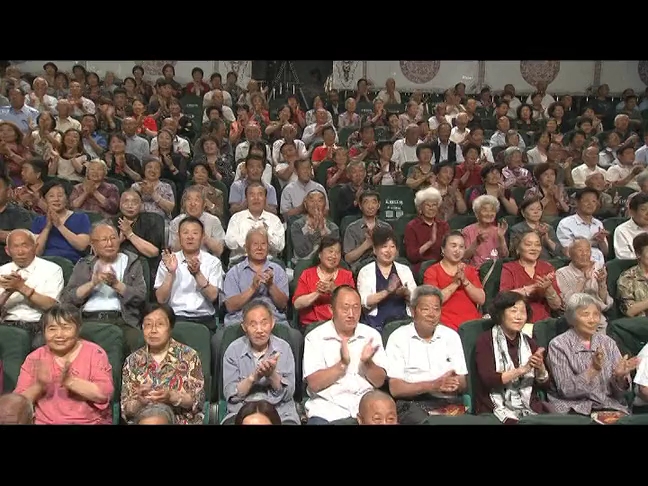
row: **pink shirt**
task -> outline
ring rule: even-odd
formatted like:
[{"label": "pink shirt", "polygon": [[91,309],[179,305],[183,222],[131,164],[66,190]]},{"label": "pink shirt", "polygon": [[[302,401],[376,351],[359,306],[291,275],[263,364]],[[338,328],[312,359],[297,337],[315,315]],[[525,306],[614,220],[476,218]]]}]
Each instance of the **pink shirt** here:
[{"label": "pink shirt", "polygon": [[[499,257],[498,251],[499,243],[499,239],[497,231],[497,226],[493,225],[487,238],[476,248],[475,253],[468,263],[478,269],[486,260],[497,260]],[[478,223],[474,223],[464,228],[462,231],[465,241],[466,249],[476,240],[480,230]]]},{"label": "pink shirt", "polygon": [[37,365],[39,361],[45,362],[49,368],[52,383],[48,387],[45,393],[35,404],[35,424],[58,425],[66,424],[87,425],[112,424],[112,416],[110,403],[114,390],[111,366],[106,353],[101,347],[89,341],[81,340],[82,346],[77,356],[70,365],[69,373],[73,376],[93,383],[98,386],[101,392],[108,398],[105,403],[92,403],[70,395],[67,389],[61,385],[60,380],[62,369],[54,360],[54,356],[47,346],[42,346],[29,354],[21,368],[15,393],[22,393],[36,383]]}]

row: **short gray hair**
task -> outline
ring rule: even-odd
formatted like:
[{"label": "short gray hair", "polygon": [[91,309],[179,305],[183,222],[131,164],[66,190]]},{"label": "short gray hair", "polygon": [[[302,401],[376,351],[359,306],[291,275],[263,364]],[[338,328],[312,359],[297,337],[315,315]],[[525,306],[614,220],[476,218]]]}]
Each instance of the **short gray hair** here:
[{"label": "short gray hair", "polygon": [[428,188],[418,191],[415,196],[415,205],[417,209],[421,207],[424,203],[428,201],[435,202],[440,204],[442,200],[442,197],[440,193],[436,188],[432,187],[428,187]]},{"label": "short gray hair", "polygon": [[583,243],[583,242],[587,243],[590,247],[591,249],[591,243],[587,238],[580,236],[576,236],[578,237],[574,237],[568,248],[570,252],[575,247],[577,243]]},{"label": "short gray hair", "polygon": [[420,285],[413,290],[410,301],[410,305],[412,309],[416,308],[420,300],[424,297],[430,296],[434,296],[438,297],[441,304],[443,303],[443,295],[440,289],[434,286],[430,285]]},{"label": "short gray hair", "polygon": [[274,314],[272,309],[269,304],[265,301],[257,298],[245,304],[242,310],[242,317],[244,322],[248,313],[256,308],[263,307],[274,320]]},{"label": "short gray hair", "polygon": [[518,153],[522,154],[522,150],[518,147],[513,147],[513,146],[505,149],[504,154],[504,161],[507,165],[509,161],[514,154]]},{"label": "short gray hair", "polygon": [[497,198],[487,194],[478,197],[473,201],[472,208],[476,216],[481,210],[484,206],[489,205],[493,206],[496,212],[498,212],[500,208],[500,204]]},{"label": "short gray hair", "polygon": [[91,227],[90,235],[91,235],[98,229],[102,227],[107,227],[111,229],[116,233],[118,233],[118,231],[114,224],[113,224],[111,220],[107,219],[104,219],[93,224]]},{"label": "short gray hair", "polygon": [[569,325],[573,325],[576,319],[576,314],[578,310],[587,307],[591,305],[596,305],[600,310],[600,305],[598,301],[592,296],[586,293],[574,293],[569,299],[566,304],[565,309],[565,317]]},{"label": "short gray hair", "polygon": [[247,244],[249,240],[250,237],[255,234],[259,234],[265,236],[268,241],[269,241],[268,231],[262,226],[252,227],[246,234],[245,243]]},{"label": "short gray hair", "polygon": [[636,177],[636,181],[638,185],[641,188],[647,181],[648,183],[648,170],[644,170]]},{"label": "short gray hair", "polygon": [[9,241],[12,235],[18,233],[23,233],[35,243],[37,242],[37,238],[35,234],[30,231],[31,230],[20,228],[16,228],[18,229],[11,230],[7,235],[7,237],[5,243],[8,247]]},{"label": "short gray hair", "polygon": [[139,411],[134,420],[134,424],[139,424],[143,419],[153,417],[164,417],[167,421],[169,425],[174,424],[175,420],[173,409],[169,406],[165,404],[158,403],[154,403],[146,406]]}]

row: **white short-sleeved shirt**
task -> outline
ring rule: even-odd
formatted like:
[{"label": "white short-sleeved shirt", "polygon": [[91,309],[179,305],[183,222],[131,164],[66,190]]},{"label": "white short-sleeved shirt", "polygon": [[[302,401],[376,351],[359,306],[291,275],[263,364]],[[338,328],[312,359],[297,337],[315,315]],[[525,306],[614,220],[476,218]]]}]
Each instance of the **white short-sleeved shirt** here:
[{"label": "white short-sleeved shirt", "polygon": [[[375,388],[363,375],[359,374],[360,364],[360,357],[365,346],[371,340],[378,348],[373,358],[373,364],[387,370],[387,356],[383,347],[380,334],[374,329],[364,324],[358,323],[354,335],[348,342],[350,362],[343,377],[327,388],[316,393],[307,388],[309,398],[305,405],[308,418],[319,417],[330,422],[336,420],[357,416],[360,400],[364,394]],[[305,379],[317,371],[329,368],[340,361],[341,351],[341,340],[336,331],[332,321],[328,321],[309,333],[305,338],[303,368],[303,374]]]},{"label": "white short-sleeved shirt", "polygon": [[[178,262],[178,266],[172,286],[170,297],[168,303],[172,308],[177,316],[190,317],[202,317],[213,316],[216,312],[211,302],[205,298],[193,276],[189,273],[185,257],[182,251],[174,252]],[[221,261],[216,257],[202,250],[199,255],[201,272],[211,285],[221,290],[224,276]],[[168,273],[164,262],[160,262],[157,271],[154,288],[158,289],[163,283]]]},{"label": "white short-sleeved shirt", "polygon": [[[634,379],[634,383],[639,386],[648,386],[648,345],[645,345],[640,352],[638,356],[641,360],[639,365]],[[644,406],[648,405],[648,402],[644,401],[638,396],[636,396],[634,404],[636,406]]]},{"label": "white short-sleeved shirt", "polygon": [[[390,335],[386,350],[388,361],[387,373],[389,377],[402,380],[408,383],[417,383],[435,380],[449,371],[453,371],[458,375],[468,375],[462,343],[457,332],[447,327],[441,325],[437,327],[431,340],[427,341],[419,337],[413,322],[397,329]],[[447,395],[439,394],[439,398]]]},{"label": "white short-sleeved shirt", "polygon": [[595,245],[594,235],[599,231],[604,228],[602,222],[596,218],[592,218],[590,224],[587,223],[577,214],[562,218],[558,226],[556,232],[557,237],[560,243],[563,248],[568,248],[578,236],[590,241],[593,246],[591,252],[592,257],[597,264],[605,265],[605,259],[603,254],[599,248],[597,242]]},{"label": "white short-sleeved shirt", "polygon": [[[25,279],[25,285],[33,289],[37,293],[57,300],[64,286],[63,273],[61,267],[57,264],[41,258],[35,257],[31,264],[22,269],[12,262],[0,266],[0,275],[6,275],[16,272]],[[5,304],[7,311],[5,319],[8,321],[17,321],[36,322],[40,320],[42,316],[42,312],[38,309],[30,305],[28,300],[22,294],[15,292],[9,298]],[[6,291],[0,288],[0,296]]]}]

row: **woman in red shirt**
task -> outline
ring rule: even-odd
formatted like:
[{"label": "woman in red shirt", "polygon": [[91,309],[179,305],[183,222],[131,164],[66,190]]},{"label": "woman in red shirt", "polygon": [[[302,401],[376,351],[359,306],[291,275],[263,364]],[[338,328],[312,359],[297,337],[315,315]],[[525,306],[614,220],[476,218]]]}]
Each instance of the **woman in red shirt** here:
[{"label": "woman in red shirt", "polygon": [[424,274],[424,284],[434,286],[440,289],[443,295],[443,302],[441,314],[441,323],[446,326],[456,331],[464,322],[481,318],[482,314],[477,307],[485,303],[485,293],[482,287],[477,269],[472,266],[463,263],[464,256],[466,248],[464,238],[460,231],[452,231],[443,237],[441,247],[443,258],[440,262],[429,267]]},{"label": "woman in red shirt", "polygon": [[[529,230],[517,236],[511,244],[514,254],[518,257],[516,261],[505,263],[502,268],[500,283],[500,291],[513,291],[521,294],[527,298],[532,311],[532,322],[534,323],[551,317],[551,311],[560,309],[562,302],[555,276],[555,269],[551,264],[539,258],[543,248],[539,235],[533,230]],[[530,335],[529,328],[522,330]]]},{"label": "woman in red shirt", "polygon": [[312,323],[320,321],[327,321],[332,319],[332,309],[330,303],[331,294],[337,286],[346,285],[356,288],[351,271],[340,267],[341,257],[341,244],[339,240],[329,236],[324,236],[320,244],[318,264],[303,271],[299,278],[293,300],[294,310],[299,312],[299,321],[302,326],[307,326]]},{"label": "woman in red shirt", "polygon": [[439,261],[441,256],[441,243],[444,237],[450,230],[447,222],[439,218],[439,210],[442,200],[440,192],[435,188],[430,187],[417,192],[415,198],[415,204],[419,216],[408,223],[404,232],[404,243],[408,260],[412,265],[412,274],[417,275],[422,262],[428,260]]}]

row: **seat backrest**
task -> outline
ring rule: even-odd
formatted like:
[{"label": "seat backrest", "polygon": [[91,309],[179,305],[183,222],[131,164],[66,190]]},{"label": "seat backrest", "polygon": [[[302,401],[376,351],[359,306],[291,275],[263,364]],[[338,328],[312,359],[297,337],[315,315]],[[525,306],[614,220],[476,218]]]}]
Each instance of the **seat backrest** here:
[{"label": "seat backrest", "polygon": [[121,195],[125,190],[125,186],[124,182],[116,178],[110,177],[105,177],[105,182],[108,183],[112,184],[116,186],[120,194]]},{"label": "seat backrest", "polygon": [[203,102],[201,97],[191,93],[187,93],[182,96],[179,101],[183,110],[183,114],[189,118],[194,126],[195,133],[200,133],[203,117]]},{"label": "seat backrest", "polygon": [[399,255],[406,258],[406,251],[404,241],[405,230],[407,226],[413,219],[417,217],[415,214],[407,214],[392,223],[393,229],[397,239],[397,245],[399,249]]},{"label": "seat backrest", "polygon": [[336,204],[338,194],[344,186],[340,184],[336,184],[328,190],[328,198],[330,202],[329,209],[329,218],[334,222],[339,225],[341,221],[342,215],[337,214],[337,202]]},{"label": "seat backrest", "polygon": [[182,321],[176,321],[172,335],[175,340],[188,346],[195,350],[199,355],[201,362],[204,379],[204,387],[206,400],[209,400],[211,391],[211,346],[211,335],[209,330],[204,324]]},{"label": "seat backrest", "polygon": [[334,166],[334,162],[331,160],[322,160],[318,166],[315,172],[315,180],[319,183],[325,188],[327,188],[327,172],[329,168]]},{"label": "seat backrest", "polygon": [[479,319],[463,323],[459,328],[458,331],[462,344],[468,372],[468,380],[466,393],[472,397],[477,377],[477,372],[475,354],[476,341],[480,335],[493,327],[493,321],[489,319]]},{"label": "seat backrest", "polygon": [[[479,268],[479,276],[482,283],[486,298],[484,306],[487,309],[490,303],[499,292],[503,261],[500,259],[496,260],[489,260],[483,263]],[[491,273],[490,271],[491,265],[496,265]],[[485,283],[484,281],[488,275],[488,278]]]},{"label": "seat backrest", "polygon": [[376,188],[379,193],[381,198],[380,211],[378,216],[381,220],[392,224],[405,215],[416,214],[416,208],[414,202],[414,193],[412,189],[406,186],[393,185],[387,186],[381,185]]},{"label": "seat backrest", "polygon": [[545,319],[534,323],[533,328],[532,336],[538,347],[541,347],[547,349],[552,339],[568,330],[569,327],[565,318],[562,317],[557,319],[551,318]]},{"label": "seat backrest", "polygon": [[63,257],[57,256],[42,256],[43,259],[55,263],[61,267],[63,275],[64,280],[64,284],[67,285],[73,271],[74,267],[70,260]]},{"label": "seat backrest", "polygon": [[615,341],[622,355],[637,356],[648,341],[648,318],[644,317],[635,317],[633,318],[622,318],[609,322],[607,328],[607,335]]},{"label": "seat backrest", "polygon": [[606,262],[608,293],[615,300],[613,306],[607,311],[606,315],[609,321],[623,317],[623,315],[620,310],[617,303],[617,284],[620,277],[623,272],[636,265],[637,265],[637,260],[625,260],[613,259]]},{"label": "seat backrest", "polygon": [[468,214],[464,215],[456,215],[451,218],[448,222],[450,230],[460,230],[472,224],[477,222],[477,217],[473,214]]},{"label": "seat backrest", "polygon": [[120,327],[106,322],[100,322],[84,321],[80,333],[81,338],[94,343],[102,347],[107,354],[112,368],[114,391],[114,399],[119,400],[121,388],[122,367],[125,359],[124,352],[124,339],[123,332]]},{"label": "seat backrest", "polygon": [[85,213],[88,217],[92,225],[96,224],[104,220],[104,216],[100,213],[92,211],[83,210],[79,210],[79,212]]},{"label": "seat backrest", "polygon": [[[607,239],[608,244],[609,248],[609,252],[608,259],[612,259],[615,258],[614,239],[614,232],[617,227],[628,220],[628,218],[622,217],[613,217],[609,218],[606,218],[603,222],[604,229],[609,232]],[[618,189],[626,189],[622,187]]]},{"label": "seat backrest", "polygon": [[417,280],[417,284],[422,285],[424,282],[424,277],[425,273],[429,267],[436,263],[436,260],[427,260],[421,263],[418,275],[414,275]]},{"label": "seat backrest", "polygon": [[4,325],[0,325],[0,361],[2,361],[3,375],[3,388],[2,392],[8,393],[14,390],[20,373],[21,367],[27,356],[30,354],[32,341],[29,332],[19,327]]},{"label": "seat backrest", "polygon": [[412,322],[412,319],[408,319],[404,320],[398,320],[389,322],[385,324],[382,331],[382,335],[383,347],[386,348],[389,338],[393,332],[402,326],[406,325]]}]

